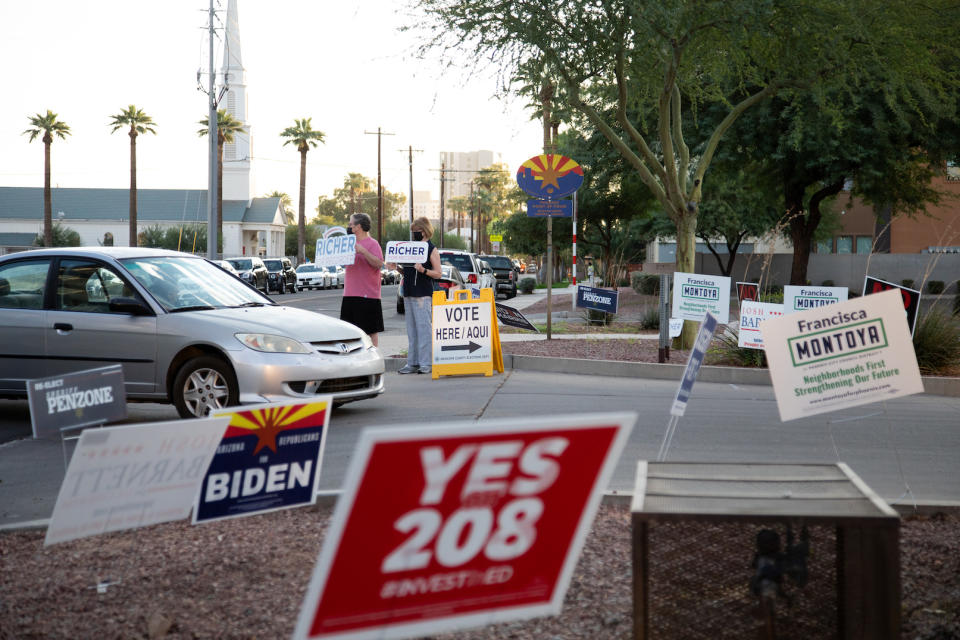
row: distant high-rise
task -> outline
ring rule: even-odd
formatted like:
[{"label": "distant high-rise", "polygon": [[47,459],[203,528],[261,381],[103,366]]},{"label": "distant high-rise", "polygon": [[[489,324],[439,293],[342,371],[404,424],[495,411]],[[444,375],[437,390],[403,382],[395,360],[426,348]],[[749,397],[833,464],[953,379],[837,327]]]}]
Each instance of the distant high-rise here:
[{"label": "distant high-rise", "polygon": [[228,4],[221,76],[221,88],[227,89],[221,100],[219,108],[224,108],[237,120],[244,124],[244,131],[234,135],[234,143],[224,144],[223,159],[223,200],[249,201],[253,193],[251,162],[251,131],[247,116],[246,80],[242,60],[237,5],[237,0],[229,0]]},{"label": "distant high-rise", "polygon": [[448,172],[444,195],[444,200],[448,201],[451,197],[470,197],[470,184],[478,171],[494,164],[502,162],[502,153],[486,150],[468,152],[441,152],[440,161]]}]

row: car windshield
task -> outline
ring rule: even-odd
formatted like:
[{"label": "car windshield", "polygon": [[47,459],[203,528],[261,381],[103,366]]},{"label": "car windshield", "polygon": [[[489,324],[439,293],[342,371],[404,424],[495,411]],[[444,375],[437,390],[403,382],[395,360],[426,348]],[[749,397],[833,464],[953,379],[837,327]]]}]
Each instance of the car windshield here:
[{"label": "car windshield", "polygon": [[171,256],[156,256],[120,260],[134,278],[169,312],[234,307],[269,305],[273,303],[237,278],[217,268],[202,258]]},{"label": "car windshield", "polygon": [[264,260],[264,263],[267,269],[271,271],[278,271],[282,270],[282,264],[280,260]]},{"label": "car windshield", "polygon": [[325,267],[326,271],[330,272],[331,273],[337,273],[337,267],[335,266],[329,266]]},{"label": "car windshield", "polygon": [[513,264],[511,260],[505,257],[499,257],[490,256],[482,258],[492,267],[502,269],[513,269]]},{"label": "car windshield", "polygon": [[460,271],[470,273],[474,271],[469,256],[465,254],[441,253],[441,257],[442,261],[455,266]]},{"label": "car windshield", "polygon": [[252,260],[248,259],[233,259],[228,261],[234,268],[240,271],[244,271],[248,270],[253,269]]},{"label": "car windshield", "polygon": [[297,267],[296,271],[299,273],[310,272],[316,272],[320,270],[317,266],[312,264],[308,265],[304,264],[306,265],[301,265]]}]

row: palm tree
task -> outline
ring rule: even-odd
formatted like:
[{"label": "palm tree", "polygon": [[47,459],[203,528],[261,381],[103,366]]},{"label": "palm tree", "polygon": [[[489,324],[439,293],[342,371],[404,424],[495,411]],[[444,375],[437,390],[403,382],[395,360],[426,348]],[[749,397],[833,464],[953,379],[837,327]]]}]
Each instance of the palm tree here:
[{"label": "palm tree", "polygon": [[[218,253],[222,253],[222,229],[223,217],[222,213],[223,193],[222,187],[223,167],[223,148],[225,143],[232,143],[236,133],[244,131],[244,125],[225,109],[218,109],[217,114],[217,132],[218,161],[217,176],[217,223],[216,227]],[[206,118],[197,122],[205,127],[197,131],[200,137],[208,134],[210,120]]]},{"label": "palm tree", "polygon": [[280,135],[287,139],[283,145],[295,144],[301,155],[299,205],[298,228],[298,262],[303,263],[305,259],[304,245],[305,241],[305,217],[306,197],[305,193],[306,171],[306,157],[310,147],[317,147],[317,141],[324,142],[325,134],[318,130],[313,130],[311,124],[312,117],[295,120],[295,125],[284,129]]},{"label": "palm tree", "polygon": [[292,208],[292,201],[290,197],[287,193],[276,190],[266,195],[267,198],[280,198],[280,202],[279,204],[281,212],[285,219],[285,223],[289,225],[294,223],[294,220]]},{"label": "palm tree", "polygon": [[130,139],[130,182],[129,205],[129,245],[134,247],[138,245],[137,226],[137,195],[136,172],[136,137],[147,132],[156,134],[155,125],[151,117],[131,104],[128,108],[113,116],[108,126],[112,126],[111,134],[129,125],[128,135]]},{"label": "palm tree", "polygon": [[58,115],[49,110],[45,115],[37,114],[29,118],[32,128],[25,130],[24,135],[30,134],[29,141],[33,142],[42,132],[42,141],[44,145],[44,217],[43,221],[44,227],[44,242],[47,247],[53,246],[53,240],[52,207],[50,150],[54,135],[64,139],[71,133],[68,125],[58,120]]}]

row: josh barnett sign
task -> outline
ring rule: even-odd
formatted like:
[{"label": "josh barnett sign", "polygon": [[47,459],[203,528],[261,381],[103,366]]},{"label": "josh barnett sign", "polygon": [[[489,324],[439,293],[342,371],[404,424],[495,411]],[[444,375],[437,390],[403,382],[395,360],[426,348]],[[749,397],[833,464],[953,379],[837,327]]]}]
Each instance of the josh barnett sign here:
[{"label": "josh barnett sign", "polygon": [[767,320],[760,325],[781,420],[788,420],[923,392],[923,388],[901,299],[895,290]]}]

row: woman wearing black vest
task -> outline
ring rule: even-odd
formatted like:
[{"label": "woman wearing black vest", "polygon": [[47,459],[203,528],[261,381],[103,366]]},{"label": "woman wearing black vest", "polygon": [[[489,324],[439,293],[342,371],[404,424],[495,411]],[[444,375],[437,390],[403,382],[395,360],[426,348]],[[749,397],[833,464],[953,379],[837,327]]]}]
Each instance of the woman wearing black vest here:
[{"label": "woman wearing black vest", "polygon": [[410,225],[414,241],[428,241],[427,262],[403,265],[403,293],[408,341],[407,364],[397,372],[401,374],[417,373],[424,374],[431,374],[432,352],[432,299],[435,281],[442,276],[441,263],[438,250],[430,240],[433,234],[432,225],[426,217],[419,217]]}]

